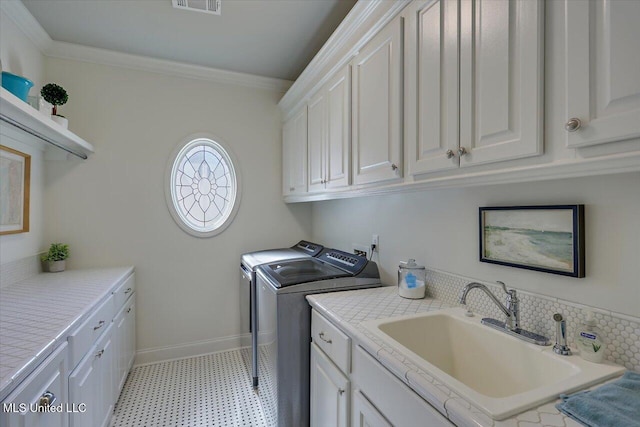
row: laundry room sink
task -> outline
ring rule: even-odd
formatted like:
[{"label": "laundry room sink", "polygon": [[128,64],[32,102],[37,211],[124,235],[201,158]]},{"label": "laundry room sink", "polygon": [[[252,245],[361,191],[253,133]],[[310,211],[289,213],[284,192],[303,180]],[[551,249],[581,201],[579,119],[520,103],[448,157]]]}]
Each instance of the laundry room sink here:
[{"label": "laundry room sink", "polygon": [[421,314],[363,322],[363,326],[408,358],[414,363],[494,419],[500,420],[554,399],[560,394],[574,391],[622,374],[625,368],[612,364],[598,364],[585,361],[578,356],[559,356],[553,352],[551,346],[544,347],[533,345],[481,324],[478,317],[466,317],[462,308],[454,308]]}]

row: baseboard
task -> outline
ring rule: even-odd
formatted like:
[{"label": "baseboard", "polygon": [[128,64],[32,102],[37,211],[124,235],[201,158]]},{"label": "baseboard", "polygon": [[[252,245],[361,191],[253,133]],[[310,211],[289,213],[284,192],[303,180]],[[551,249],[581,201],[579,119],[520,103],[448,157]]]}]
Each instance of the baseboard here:
[{"label": "baseboard", "polygon": [[186,358],[212,353],[231,350],[251,345],[251,334],[242,334],[208,340],[204,340],[186,343],[170,346],[157,347],[138,350],[135,357],[134,366]]}]

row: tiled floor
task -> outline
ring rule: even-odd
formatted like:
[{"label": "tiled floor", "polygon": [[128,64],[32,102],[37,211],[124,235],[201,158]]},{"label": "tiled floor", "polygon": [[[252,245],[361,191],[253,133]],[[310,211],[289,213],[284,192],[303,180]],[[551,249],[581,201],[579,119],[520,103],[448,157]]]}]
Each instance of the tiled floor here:
[{"label": "tiled floor", "polygon": [[248,348],[137,367],[130,373],[116,406],[111,427],[170,427],[179,426],[236,427],[243,426],[262,427],[267,425],[257,394],[251,386],[250,374],[245,364],[250,356]]}]

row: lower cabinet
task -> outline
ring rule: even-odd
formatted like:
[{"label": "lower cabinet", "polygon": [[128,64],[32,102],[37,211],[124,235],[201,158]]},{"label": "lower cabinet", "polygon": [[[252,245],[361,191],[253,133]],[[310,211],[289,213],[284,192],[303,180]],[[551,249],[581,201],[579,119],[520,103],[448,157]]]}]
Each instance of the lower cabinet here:
[{"label": "lower cabinet", "polygon": [[71,331],[63,343],[2,401],[3,409],[0,413],[0,427],[109,427],[115,404],[134,361],[135,349],[135,280],[132,274],[106,298],[92,309],[87,319]]},{"label": "lower cabinet", "polygon": [[[454,427],[450,421],[364,350],[345,335],[348,346],[337,345],[344,341],[332,330],[335,326],[313,309],[312,318],[312,340],[319,339],[323,347],[318,346],[315,342],[311,342],[310,393],[310,427],[332,426],[375,427],[408,426],[419,425],[433,427]],[[348,351],[349,346],[353,347]]]},{"label": "lower cabinet", "polygon": [[310,425],[319,427],[324,426],[347,427],[349,418],[348,409],[349,409],[350,381],[332,362],[315,343],[311,343],[310,394]]},{"label": "lower cabinet", "polygon": [[86,406],[86,411],[82,412],[72,413],[70,417],[70,427],[76,427],[92,426],[99,427],[104,427],[108,426],[115,402],[113,398],[113,381],[115,368],[114,363],[114,354],[113,325],[111,325],[74,370],[69,377],[69,400],[79,405],[82,404]]},{"label": "lower cabinet", "polygon": [[353,396],[352,419],[352,427],[392,427],[391,423],[375,408],[359,390],[354,390]]},{"label": "lower cabinet", "polygon": [[114,362],[115,370],[113,390],[113,398],[116,402],[123,387],[129,372],[134,362],[136,337],[135,332],[135,295],[133,295],[122,308],[114,319],[115,337],[115,345],[116,353]]},{"label": "lower cabinet", "polygon": [[68,425],[68,415],[67,410],[69,406],[67,392],[67,376],[68,346],[64,342],[26,379],[2,402],[3,409],[0,413],[0,426],[5,427],[63,427]]}]

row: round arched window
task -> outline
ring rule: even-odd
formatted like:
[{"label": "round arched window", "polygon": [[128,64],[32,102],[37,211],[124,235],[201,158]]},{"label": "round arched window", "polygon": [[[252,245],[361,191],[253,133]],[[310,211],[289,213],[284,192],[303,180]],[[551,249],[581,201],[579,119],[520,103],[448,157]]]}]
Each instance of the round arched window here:
[{"label": "round arched window", "polygon": [[168,206],[172,216],[178,225],[185,231],[192,235],[199,237],[209,237],[220,233],[231,223],[237,211],[239,203],[239,175],[236,170],[230,151],[226,149],[218,142],[206,137],[189,138],[187,143],[177,148],[167,171],[168,184],[166,194]]}]

